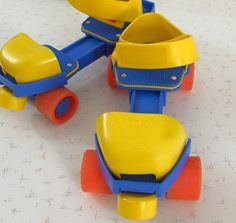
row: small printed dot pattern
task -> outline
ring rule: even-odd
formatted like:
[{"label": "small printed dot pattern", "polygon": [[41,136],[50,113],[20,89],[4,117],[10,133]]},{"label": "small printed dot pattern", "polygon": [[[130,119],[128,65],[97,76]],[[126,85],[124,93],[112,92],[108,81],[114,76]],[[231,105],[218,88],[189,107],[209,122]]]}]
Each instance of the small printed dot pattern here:
[{"label": "small printed dot pattern", "polygon": [[[94,148],[93,135],[95,131],[95,120],[99,114],[110,111],[128,111],[128,94],[121,90],[111,89],[107,86],[105,73],[106,61],[103,57],[79,73],[70,81],[67,87],[75,92],[80,98],[79,109],[72,120],[61,126],[55,126],[43,117],[35,108],[33,100],[29,100],[24,111],[20,112],[12,112],[0,108],[0,223],[74,223],[78,222],[91,223],[126,223],[131,222],[117,215],[116,207],[117,196],[94,195],[83,193],[80,186],[80,168],[83,150]],[[165,113],[182,121],[188,134],[192,139],[192,154],[201,156],[203,169],[203,184],[201,200],[197,202],[176,201],[168,200],[164,198],[159,200],[159,211],[158,216],[147,222],[184,223],[234,223],[236,219],[236,119],[236,24],[236,0],[202,0],[188,1],[180,0],[170,1],[158,0],[156,4],[157,11],[163,14],[184,31],[193,34],[200,54],[200,59],[196,66],[196,76],[194,88],[192,92],[169,93]],[[86,16],[76,10],[65,0],[14,0],[8,1],[0,0],[0,47],[13,36],[20,32],[26,33],[41,44],[49,44],[59,49],[83,36],[80,27]]]}]

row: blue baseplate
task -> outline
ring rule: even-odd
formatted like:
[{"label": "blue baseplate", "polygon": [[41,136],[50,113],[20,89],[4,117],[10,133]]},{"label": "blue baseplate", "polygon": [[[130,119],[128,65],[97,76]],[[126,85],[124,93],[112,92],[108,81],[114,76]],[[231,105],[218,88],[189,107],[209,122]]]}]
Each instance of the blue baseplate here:
[{"label": "blue baseplate", "polygon": [[136,89],[154,91],[174,91],[178,89],[180,87],[187,72],[188,68],[185,66],[178,67],[165,69],[136,69],[124,68],[116,66],[114,68],[118,87],[128,90],[131,89]]}]

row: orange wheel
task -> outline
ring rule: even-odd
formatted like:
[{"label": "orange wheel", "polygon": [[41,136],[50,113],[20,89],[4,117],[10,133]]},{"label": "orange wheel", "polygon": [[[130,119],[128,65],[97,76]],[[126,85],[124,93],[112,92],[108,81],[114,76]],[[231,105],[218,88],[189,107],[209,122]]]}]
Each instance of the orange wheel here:
[{"label": "orange wheel", "polygon": [[107,184],[102,172],[97,155],[96,151],[94,150],[86,150],[84,154],[82,163],[81,168],[81,186],[83,191],[86,192],[96,193],[107,194],[111,194],[111,191]]},{"label": "orange wheel", "polygon": [[54,123],[57,124],[61,124],[67,121],[73,116],[77,109],[78,105],[78,99],[77,95],[68,89],[64,87],[62,87],[48,92],[37,95],[36,98],[35,103],[38,110]]},{"label": "orange wheel", "polygon": [[191,64],[190,67],[190,73],[185,77],[182,85],[181,90],[189,91],[192,90],[194,81],[195,68],[195,64]]},{"label": "orange wheel", "polygon": [[115,74],[111,67],[111,55],[110,55],[107,60],[107,71],[106,69],[107,77],[107,81],[108,85],[112,88],[115,88],[116,86]]},{"label": "orange wheel", "polygon": [[169,199],[182,200],[199,200],[201,192],[202,177],[202,173],[201,162],[200,157],[189,157],[185,167],[184,168],[180,176],[176,181],[172,187],[167,193],[167,198]]}]

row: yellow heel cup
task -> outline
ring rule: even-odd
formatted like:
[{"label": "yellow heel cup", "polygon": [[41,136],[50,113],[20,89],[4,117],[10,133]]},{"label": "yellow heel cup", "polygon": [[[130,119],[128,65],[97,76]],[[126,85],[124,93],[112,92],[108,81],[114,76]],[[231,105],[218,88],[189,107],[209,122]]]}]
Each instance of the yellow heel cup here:
[{"label": "yellow heel cup", "polygon": [[143,13],[142,2],[141,0],[88,0],[68,0],[71,5],[78,10],[92,17],[97,18],[108,20],[114,20],[122,22],[131,22]]},{"label": "yellow heel cup", "polygon": [[123,32],[112,56],[113,65],[117,64],[120,67],[139,69],[160,69],[183,66],[194,63],[198,59],[198,55],[193,38],[192,36],[184,33],[164,17],[162,15],[154,13],[147,13],[139,17],[127,27],[127,29]]},{"label": "yellow heel cup", "polygon": [[0,59],[3,69],[17,81],[17,83],[22,83],[31,82],[50,77],[61,73],[61,69],[58,61],[52,50],[35,42],[30,37],[23,33],[20,33],[10,40],[4,45],[0,51]]},{"label": "yellow heel cup", "polygon": [[118,212],[121,216],[131,220],[147,220],[153,218],[157,213],[158,198],[154,195],[150,195],[132,194],[122,193],[118,195],[118,203],[117,208],[118,206]]},{"label": "yellow heel cup", "polygon": [[12,92],[5,87],[1,87],[3,88],[0,88],[0,107],[11,110],[18,111],[23,110],[27,99],[26,97],[19,98],[15,96],[14,95]]}]

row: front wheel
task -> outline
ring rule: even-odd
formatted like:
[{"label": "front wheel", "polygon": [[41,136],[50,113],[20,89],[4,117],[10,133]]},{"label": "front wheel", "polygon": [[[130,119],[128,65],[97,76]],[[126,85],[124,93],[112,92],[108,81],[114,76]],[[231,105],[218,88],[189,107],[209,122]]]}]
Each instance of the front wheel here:
[{"label": "front wheel", "polygon": [[107,80],[108,85],[112,88],[116,88],[117,87],[116,83],[115,74],[112,68],[111,59],[111,55],[110,55],[107,60],[107,66],[106,70]]},{"label": "front wheel", "polygon": [[76,111],[78,106],[78,100],[79,102],[77,95],[68,89],[64,87],[62,87],[48,92],[37,95],[35,100],[36,108],[43,114],[51,121],[56,124],[60,124],[64,123],[70,119],[72,118]]},{"label": "front wheel", "polygon": [[96,151],[97,150],[86,150],[83,156],[83,158],[81,168],[81,186],[83,191],[86,192],[94,193],[107,194],[111,194],[111,191],[104,177],[101,169]]},{"label": "front wheel", "polygon": [[183,81],[183,83],[181,89],[182,90],[187,91],[191,91],[193,87],[194,82],[195,70],[195,64],[191,64],[189,69],[190,69],[189,74],[186,76],[185,77]]},{"label": "front wheel", "polygon": [[202,170],[200,157],[189,157],[185,166],[181,174],[172,187],[167,193],[167,198],[169,199],[182,200],[199,200],[201,192],[202,178]]}]

